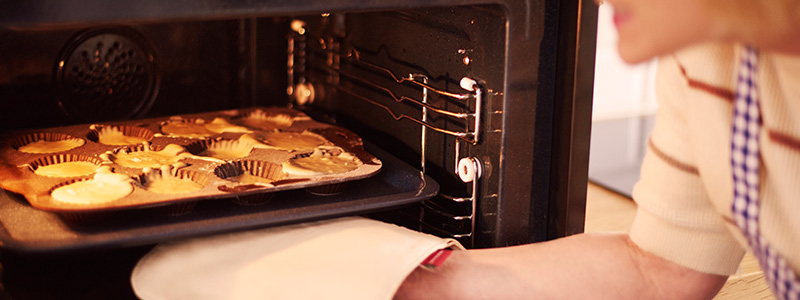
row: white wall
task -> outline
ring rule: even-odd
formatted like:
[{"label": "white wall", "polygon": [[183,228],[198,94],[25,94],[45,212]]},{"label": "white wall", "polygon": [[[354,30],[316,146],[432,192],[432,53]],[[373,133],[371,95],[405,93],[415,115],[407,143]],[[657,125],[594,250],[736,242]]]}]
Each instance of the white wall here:
[{"label": "white wall", "polygon": [[626,118],[645,115],[652,115],[656,108],[655,96],[652,89],[655,69],[655,61],[634,65],[627,64],[621,60],[616,48],[617,35],[612,21],[613,11],[609,5],[601,5],[598,18],[598,26],[594,91],[594,101],[593,120],[605,120]]},{"label": "white wall", "polygon": [[596,56],[593,111],[593,122],[589,172],[590,180],[624,194],[630,195],[633,185],[638,179],[638,175],[646,144],[647,137],[652,126],[653,116],[657,107],[654,92],[655,61],[634,65],[629,65],[622,61],[616,49],[616,32],[612,20],[613,13],[610,5],[601,5],[599,15]]}]

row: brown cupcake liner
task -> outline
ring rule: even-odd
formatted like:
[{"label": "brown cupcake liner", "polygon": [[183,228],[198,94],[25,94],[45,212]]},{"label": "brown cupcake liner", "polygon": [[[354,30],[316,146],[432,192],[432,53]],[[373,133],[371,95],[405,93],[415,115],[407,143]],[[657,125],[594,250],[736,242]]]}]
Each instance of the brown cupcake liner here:
[{"label": "brown cupcake liner", "polygon": [[261,193],[246,195],[239,196],[231,198],[231,201],[239,205],[246,206],[253,206],[262,205],[267,203],[271,201],[274,197],[275,193],[273,192],[265,192]]},{"label": "brown cupcake liner", "polygon": [[[183,180],[189,180],[196,183],[200,185],[204,188],[210,184],[211,180],[209,177],[204,174],[194,171],[178,168],[171,168],[170,175]],[[141,186],[146,187],[149,183],[151,175],[144,173],[134,177],[134,180],[140,184]],[[164,171],[160,169],[153,169],[152,173],[153,172],[157,173],[162,176],[164,176],[160,173]]]},{"label": "brown cupcake liner", "polygon": [[89,175],[72,178],[61,182],[53,186],[48,190],[48,194],[50,194],[56,189],[60,187],[72,184],[77,182],[90,180],[94,178],[94,174],[90,175]]},{"label": "brown cupcake liner", "polygon": [[[241,151],[242,155],[236,159],[245,157],[252,153],[254,146],[251,144],[237,140],[227,139],[221,139],[209,139],[197,141],[185,146],[185,149],[193,155],[204,156],[207,150],[218,148],[218,149],[237,150]],[[225,161],[229,159],[221,159]]]},{"label": "brown cupcake liner", "polygon": [[[98,172],[103,172],[105,171],[96,171],[95,173],[83,176],[70,178],[52,186],[48,191],[47,194],[52,196],[52,193],[58,188],[72,184],[77,182],[93,180]],[[82,207],[91,207],[97,205],[104,205],[108,203],[119,201],[126,198],[128,196],[106,202],[102,202],[94,204],[86,204],[72,203],[60,201],[52,197],[52,201],[64,203],[66,205],[73,208]],[[107,168],[106,172],[115,173],[113,168],[106,166],[100,168]],[[98,212],[100,211],[86,211],[86,213],[91,213]]]},{"label": "brown cupcake liner", "polygon": [[100,158],[109,163],[115,164],[124,167],[126,167],[118,162],[118,156],[121,154],[130,154],[135,152],[152,151],[162,151],[161,147],[156,146],[149,143],[143,143],[134,145],[122,146],[113,150],[103,153],[99,155]]},{"label": "brown cupcake liner", "polygon": [[[181,201],[175,203],[156,207],[155,210],[163,214],[170,216],[176,216],[185,215],[191,213],[196,206],[198,201]],[[171,175],[182,180],[190,180],[201,185],[204,188],[209,185],[211,181],[209,177],[198,172],[177,168],[170,168]],[[134,180],[144,186],[146,186],[150,176],[147,174],[142,174],[135,177]],[[153,170],[155,172],[162,173],[163,169]]]},{"label": "brown cupcake liner", "polygon": [[63,163],[70,162],[88,162],[100,166],[104,162],[100,159],[92,156],[81,155],[75,154],[61,154],[57,155],[43,157],[35,160],[28,163],[32,171],[34,171],[41,167]]},{"label": "brown cupcake liner", "polygon": [[209,122],[204,119],[198,118],[189,118],[185,119],[182,118],[178,119],[172,119],[164,121],[159,124],[159,129],[161,133],[165,136],[174,137],[179,137],[196,139],[200,139],[207,138],[218,134],[210,131],[206,134],[188,135],[165,132],[163,129],[164,126],[174,123],[188,123],[201,125],[201,127],[205,128],[204,125]]},{"label": "brown cupcake liner", "polygon": [[305,121],[311,121],[311,117],[299,111],[266,111],[259,109],[239,114],[230,118],[232,123],[261,131],[280,131],[289,129],[296,125],[294,123]]},{"label": "brown cupcake liner", "polygon": [[282,179],[285,175],[282,171],[282,167],[281,165],[265,161],[249,160],[244,160],[240,161],[236,161],[220,165],[215,168],[214,174],[221,179],[227,179],[227,178],[241,175],[247,172],[252,175],[275,181]]},{"label": "brown cupcake liner", "polygon": [[[239,176],[246,172],[252,175],[275,181],[282,179],[285,175],[282,171],[281,165],[276,164],[264,161],[244,160],[246,161],[237,161],[221,165],[215,168],[214,172],[217,177],[226,180],[231,177]],[[267,203],[273,198],[275,192],[263,192],[230,198],[234,203],[247,206],[260,205]],[[245,190],[262,188],[258,186],[240,185],[239,187],[245,187]],[[237,184],[237,182],[229,181],[233,184]]]},{"label": "brown cupcake liner", "polygon": [[111,219],[114,214],[113,211],[82,212],[78,211],[74,212],[61,212],[57,215],[68,224],[73,225],[79,225],[83,226],[88,225],[94,225],[106,222]]},{"label": "brown cupcake liner", "polygon": [[[185,147],[175,144],[171,144],[163,146],[154,145],[149,142],[144,142],[140,144],[124,146],[102,153],[99,156],[104,162],[120,166],[120,167],[140,170],[145,167],[158,168],[164,165],[171,165],[182,164],[180,161],[189,154]],[[175,147],[174,149],[175,153],[165,153],[174,155],[171,159],[167,159],[167,161],[146,161],[149,163],[138,164],[134,162],[123,159],[125,155],[135,155],[139,152],[162,152],[169,147]]]},{"label": "brown cupcake liner", "polygon": [[[33,133],[25,135],[19,136],[9,141],[9,145],[14,149],[19,151],[20,148],[29,144],[39,141],[49,141],[53,142],[58,141],[74,140],[76,145],[72,148],[63,151],[68,151],[81,146],[86,143],[84,140],[67,134],[60,133],[42,132],[38,133]],[[55,153],[54,151],[49,153]]]},{"label": "brown cupcake liner", "polygon": [[305,190],[312,194],[326,196],[330,196],[338,194],[345,190],[346,182],[338,183],[311,187],[306,188]]},{"label": "brown cupcake liner", "polygon": [[[318,147],[330,147],[331,143],[326,138],[319,134],[309,130],[274,130],[276,131],[263,132],[259,132],[251,134],[250,135],[254,140],[267,146],[276,149],[288,151],[295,153],[303,153],[310,155]],[[305,145],[296,143],[290,146],[284,145],[277,145],[270,142],[269,141],[271,135],[297,135],[308,138],[312,138],[319,142],[317,145]]]},{"label": "brown cupcake liner", "polygon": [[[281,130],[291,128],[298,116],[291,116],[291,115],[279,112],[268,112],[259,110],[248,112],[234,116],[229,120],[239,125],[260,130]],[[264,125],[270,125],[268,126],[256,126],[260,122],[264,122]],[[269,121],[269,119],[279,119],[275,121]]]},{"label": "brown cupcake liner", "polygon": [[204,174],[199,172],[182,169],[173,169],[173,175],[179,178],[191,180],[205,187],[210,184],[211,180],[208,176]]},{"label": "brown cupcake liner", "polygon": [[155,135],[154,132],[146,128],[134,126],[120,125],[93,125],[91,129],[87,134],[87,138],[92,141],[99,143],[99,140],[101,132],[104,128],[115,128],[120,131],[123,135],[131,137],[139,137],[144,139],[147,141],[151,141]]},{"label": "brown cupcake liner", "polygon": [[142,143],[138,144],[122,146],[111,151],[112,154],[118,154],[122,152],[128,154],[133,152],[148,151],[159,151],[163,150],[162,147],[157,146],[150,143]]}]

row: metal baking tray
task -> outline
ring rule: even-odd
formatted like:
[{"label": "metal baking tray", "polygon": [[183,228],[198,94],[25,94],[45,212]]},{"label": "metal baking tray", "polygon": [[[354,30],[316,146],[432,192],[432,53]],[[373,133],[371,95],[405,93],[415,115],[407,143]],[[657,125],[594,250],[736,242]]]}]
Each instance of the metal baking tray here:
[{"label": "metal baking tray", "polygon": [[347,183],[340,193],[333,195],[314,194],[305,189],[278,191],[267,204],[252,206],[240,205],[224,198],[200,201],[190,213],[175,216],[164,213],[157,208],[119,211],[113,215],[113,219],[87,225],[67,222],[55,213],[39,210],[30,206],[25,199],[16,194],[0,191],[0,242],[4,249],[23,253],[60,253],[92,249],[106,249],[151,244],[178,239],[259,228],[353,215],[358,215],[404,207],[432,197],[438,193],[439,185],[428,176],[378,147],[365,143],[365,150],[379,158],[384,165],[379,173],[371,177]]},{"label": "metal baking tray", "polygon": [[[199,200],[251,195],[284,190],[314,187],[322,193],[335,193],[339,183],[371,177],[381,169],[381,162],[363,149],[361,138],[343,128],[315,121],[299,111],[277,107],[258,107],[253,108],[128,121],[78,125],[7,133],[0,154],[5,162],[17,167],[21,178],[28,184],[25,188],[11,189],[23,194],[32,206],[39,209],[59,213],[80,223],[90,215],[120,210],[169,205],[175,214],[187,211]],[[42,166],[53,165],[73,160],[110,168],[114,173],[131,177],[132,193],[117,200],[94,203],[72,203],[55,200],[50,193],[55,187],[93,178],[98,171],[80,178],[39,176],[33,171]],[[277,129],[265,130],[234,125],[235,120],[248,120],[252,114],[275,116],[289,123],[280,125],[284,133],[298,134],[304,132],[303,137],[313,136],[315,142],[324,141],[317,149],[307,145],[300,150],[285,150],[272,148],[268,145],[256,146],[257,138],[252,138],[246,142],[241,140],[245,130],[253,134],[274,134]],[[281,165],[294,157],[306,156],[323,146],[355,155],[363,164],[348,172],[307,174],[299,175],[285,173],[286,167]],[[144,183],[153,178],[161,178],[161,176],[196,182],[201,189],[184,193],[155,193],[147,190]],[[206,131],[212,120],[220,120],[225,128],[238,128],[239,132],[212,132],[200,137],[173,136],[163,131],[164,125],[171,124],[193,125]],[[41,140],[85,142],[74,148],[54,153],[30,153],[18,151],[19,147]],[[167,163],[160,161],[154,164],[147,159],[136,156],[129,160],[142,160],[155,169],[145,172],[142,166],[133,167],[116,163],[113,159],[162,152]],[[103,128],[110,128],[119,133],[145,140],[144,144],[132,142],[121,145],[110,145],[102,143]],[[243,184],[226,179],[244,171],[272,181],[270,185]],[[220,149],[237,155],[218,159],[202,154],[211,149]],[[300,143],[293,140],[284,142],[293,147]],[[177,148],[182,154],[172,153]],[[169,169],[160,169],[165,163]],[[250,198],[242,201],[257,201]],[[262,122],[274,126],[273,122]]]}]

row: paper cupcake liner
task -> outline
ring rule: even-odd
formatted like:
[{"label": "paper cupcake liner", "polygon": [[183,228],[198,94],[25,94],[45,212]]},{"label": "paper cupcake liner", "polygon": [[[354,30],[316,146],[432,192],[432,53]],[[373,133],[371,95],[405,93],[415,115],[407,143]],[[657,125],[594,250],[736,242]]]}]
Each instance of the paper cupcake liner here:
[{"label": "paper cupcake liner", "polygon": [[97,212],[60,212],[59,215],[60,218],[70,225],[78,225],[82,226],[89,225],[95,225],[100,223],[104,223],[112,219],[112,216],[115,214],[111,211],[99,211]]},{"label": "paper cupcake liner", "polygon": [[61,182],[55,185],[49,189],[48,194],[50,194],[56,189],[60,187],[72,184],[81,181],[85,181],[93,179],[95,177],[92,175],[85,175],[87,176],[82,176],[69,179]]},{"label": "paper cupcake liner", "polygon": [[[74,143],[74,147],[67,149],[61,151],[67,151],[81,146],[86,143],[84,140],[67,134],[59,133],[41,132],[39,133],[34,133],[20,136],[9,141],[10,146],[14,149],[19,151],[20,148],[29,144],[39,141],[48,141],[52,142],[61,141],[69,141]],[[46,152],[49,153],[54,153],[60,151],[55,151],[53,152]]]},{"label": "paper cupcake liner", "polygon": [[[175,177],[182,180],[189,180],[198,184],[204,188],[209,185],[211,181],[209,177],[198,172],[177,168],[171,168],[169,172]],[[184,215],[192,212],[198,201],[182,201],[176,203],[159,207],[156,209],[169,216],[175,216]],[[142,174],[135,177],[135,179],[142,187],[146,187],[151,179],[151,174]],[[153,174],[157,174],[161,175],[162,170],[153,170]],[[196,191],[192,191],[187,193],[178,193],[177,195],[192,193]]]},{"label": "paper cupcake liner", "polygon": [[[52,195],[53,192],[58,188],[82,181],[86,181],[94,179],[94,174],[78,177],[72,178],[61,182],[55,185],[48,190],[48,195]],[[77,220],[83,218],[78,215],[83,214],[89,214],[95,212],[63,212],[62,214],[69,214],[69,218],[73,220]],[[82,204],[76,204],[67,202],[63,202],[53,198],[52,202],[53,201],[59,202],[75,206],[79,206]],[[114,200],[108,202],[118,201],[119,199]]]},{"label": "paper cupcake liner", "polygon": [[204,174],[194,171],[187,170],[183,169],[173,169],[173,175],[179,178],[184,179],[191,180],[205,187],[212,182],[210,178]]},{"label": "paper cupcake liner", "polygon": [[239,205],[246,206],[253,206],[262,205],[267,203],[271,201],[274,197],[275,193],[273,192],[265,192],[267,193],[262,193],[247,195],[239,196],[231,198],[231,201]]},{"label": "paper cupcake liner", "polygon": [[290,128],[294,123],[296,118],[287,114],[276,112],[267,112],[260,110],[256,110],[251,112],[240,114],[231,118],[231,121],[239,125],[260,130],[280,130]]},{"label": "paper cupcake liner", "polygon": [[88,139],[94,142],[99,142],[101,133],[104,128],[114,128],[120,131],[124,136],[133,137],[137,137],[145,139],[147,141],[151,141],[155,135],[154,132],[146,128],[138,127],[134,126],[118,125],[97,125],[92,127],[87,136]]},{"label": "paper cupcake liner", "polygon": [[308,130],[302,131],[279,130],[281,131],[262,132],[251,134],[250,136],[257,141],[271,148],[294,152],[295,153],[306,153],[310,155],[317,147],[323,147],[330,146],[330,142],[321,135]]},{"label": "paper cupcake liner", "polygon": [[[108,174],[115,174],[127,178],[131,178],[126,175],[120,174],[115,173],[111,167],[105,166],[100,168],[97,172],[89,175],[71,178],[63,181],[53,186],[48,190],[48,194],[52,197],[52,193],[57,189],[61,187],[69,185],[77,182],[93,180],[102,172]],[[82,207],[90,207],[99,205],[102,206],[108,203],[116,202],[126,198],[131,195],[129,194],[119,198],[111,200],[105,201],[99,201],[92,203],[77,203],[66,201],[62,201],[53,197],[52,201],[56,202],[63,203],[68,206],[73,208]],[[132,192],[136,188],[132,186]]]},{"label": "paper cupcake liner", "polygon": [[166,166],[186,165],[180,161],[187,157],[191,156],[184,147],[177,144],[169,144],[162,146],[158,146],[154,145],[149,142],[145,142],[135,145],[123,146],[100,154],[99,157],[105,162],[129,169],[158,168]]},{"label": "paper cupcake liner", "polygon": [[118,148],[111,151],[112,154],[118,154],[122,152],[128,153],[144,151],[162,151],[161,147],[154,145],[150,143],[142,143],[140,144],[136,144],[132,145],[122,146]]},{"label": "paper cupcake liner", "polygon": [[[197,118],[193,118],[185,119],[181,118],[179,119],[173,119],[162,122],[159,125],[159,129],[164,136],[175,137],[181,137],[197,139],[200,138],[207,138],[218,134],[208,130],[204,126],[207,122],[203,119]],[[164,127],[173,123],[196,124],[200,127],[208,131],[201,133],[189,134],[173,133],[164,131]]]},{"label": "paper cupcake liner", "polygon": [[[189,180],[196,183],[200,185],[204,188],[209,185],[211,181],[209,177],[201,173],[194,171],[187,170],[178,168],[172,168],[170,172],[172,177],[173,176],[181,180]],[[149,174],[141,174],[133,178],[143,187],[146,187],[152,179],[151,179]],[[155,169],[153,172],[161,175],[162,170]]]},{"label": "paper cupcake liner", "polygon": [[[246,161],[237,161],[221,165],[214,169],[214,174],[220,178],[224,179],[241,175],[246,172],[251,175],[261,177],[272,181],[276,181],[283,178],[284,174],[280,165],[264,161],[244,160]],[[273,198],[274,193],[269,192],[260,193],[240,196],[231,198],[232,202],[242,205],[258,205],[265,204]],[[236,182],[231,181],[234,185]]]},{"label": "paper cupcake liner", "polygon": [[[95,157],[83,155],[73,154],[59,154],[61,155],[48,156],[40,158],[30,162],[29,165],[32,171],[36,171],[37,169],[41,167],[63,163],[72,162],[88,162],[93,164],[99,166],[104,162],[100,159]],[[79,177],[90,176],[95,172],[91,172],[93,173],[75,176],[64,176],[67,177]]]},{"label": "paper cupcake liner", "polygon": [[237,140],[223,139],[212,139],[210,140],[203,140],[191,143],[185,147],[187,151],[194,155],[203,156],[208,156],[207,150],[223,150],[227,152],[240,153],[237,157],[225,159],[226,158],[217,158],[223,160],[228,160],[242,158],[247,156],[252,152],[254,148],[252,144]]},{"label": "paper cupcake liner", "polygon": [[249,160],[244,160],[240,161],[236,161],[220,165],[215,168],[214,173],[217,176],[222,179],[241,175],[247,172],[252,175],[275,181],[282,179],[284,175],[282,171],[282,166],[277,164],[265,161]]}]

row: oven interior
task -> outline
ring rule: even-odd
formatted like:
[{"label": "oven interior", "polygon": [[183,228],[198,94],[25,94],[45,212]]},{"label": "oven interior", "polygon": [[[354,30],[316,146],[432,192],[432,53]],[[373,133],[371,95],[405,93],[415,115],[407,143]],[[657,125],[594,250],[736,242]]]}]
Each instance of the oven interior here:
[{"label": "oven interior", "polygon": [[[317,120],[342,126],[360,135],[374,150],[386,153],[412,175],[387,175],[388,181],[405,182],[403,176],[413,176],[415,185],[428,179],[436,190],[414,189],[427,199],[341,213],[364,214],[424,232],[455,238],[468,247],[494,247],[546,240],[582,231],[588,152],[596,9],[589,1],[549,1],[503,1],[495,3],[375,3],[290,4],[267,1],[262,5],[231,1],[215,6],[213,1],[173,6],[155,1],[103,4],[108,10],[67,7],[61,12],[38,1],[12,4],[10,12],[0,14],[0,98],[4,103],[0,115],[0,129],[19,130],[215,111],[256,106],[282,106],[301,110]],[[196,224],[181,219],[154,222],[164,231],[188,231],[173,238],[214,233],[219,231],[185,229]],[[80,245],[37,251],[23,245],[3,258],[35,253],[84,251]],[[120,243],[86,243],[97,248],[129,248],[159,242],[155,239],[128,240]],[[213,221],[218,211],[239,209],[217,206],[191,221]],[[350,201],[359,197],[358,183],[333,201]],[[240,230],[265,225],[254,221],[225,229]],[[150,226],[133,216],[139,229]],[[231,212],[232,219],[252,213]],[[95,232],[80,232],[88,239]],[[280,222],[291,223],[291,215]]]}]

